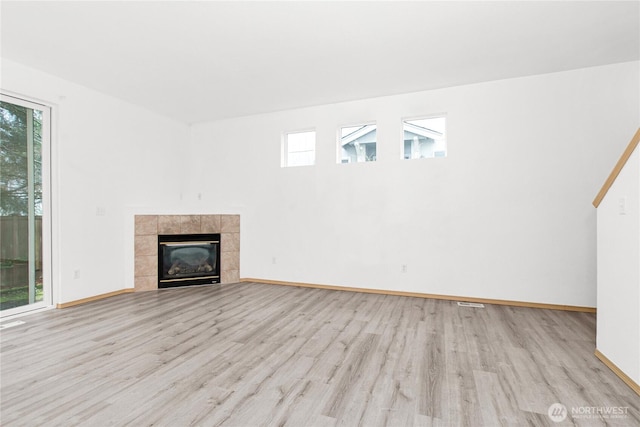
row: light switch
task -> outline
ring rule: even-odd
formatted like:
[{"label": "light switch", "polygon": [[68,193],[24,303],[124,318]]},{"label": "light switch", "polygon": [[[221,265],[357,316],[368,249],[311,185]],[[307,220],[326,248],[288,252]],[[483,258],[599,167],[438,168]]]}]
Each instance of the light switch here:
[{"label": "light switch", "polygon": [[619,211],[619,215],[626,215],[627,213],[627,198],[625,197],[620,197],[618,200]]}]

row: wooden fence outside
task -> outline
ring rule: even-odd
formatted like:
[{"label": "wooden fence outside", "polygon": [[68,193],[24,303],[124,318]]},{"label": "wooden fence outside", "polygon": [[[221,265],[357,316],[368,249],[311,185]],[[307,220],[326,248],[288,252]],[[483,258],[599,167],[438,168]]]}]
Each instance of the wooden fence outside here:
[{"label": "wooden fence outside", "polygon": [[[18,286],[26,286],[28,283],[28,264],[27,262],[29,257],[28,218],[23,216],[1,216],[0,221],[0,286],[4,288]],[[35,222],[35,265],[37,273],[42,270],[42,217],[36,217]]]}]

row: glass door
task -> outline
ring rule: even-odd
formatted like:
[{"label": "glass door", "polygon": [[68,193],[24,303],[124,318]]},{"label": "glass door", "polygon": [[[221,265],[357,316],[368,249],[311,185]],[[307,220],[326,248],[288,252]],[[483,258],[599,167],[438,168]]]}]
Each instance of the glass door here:
[{"label": "glass door", "polygon": [[50,108],[10,96],[0,95],[0,316],[4,317],[51,305],[51,289],[47,245],[50,240],[42,231],[49,228],[48,215],[48,173],[50,137]]}]

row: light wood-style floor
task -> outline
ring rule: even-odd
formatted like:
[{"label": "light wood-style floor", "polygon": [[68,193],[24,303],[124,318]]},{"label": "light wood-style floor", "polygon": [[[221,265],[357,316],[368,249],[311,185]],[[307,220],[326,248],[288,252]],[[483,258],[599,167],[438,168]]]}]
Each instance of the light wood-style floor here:
[{"label": "light wood-style floor", "polygon": [[[27,323],[1,331],[0,424],[4,426],[283,426],[401,426],[640,425],[640,398],[593,355],[595,344],[595,316],[591,314],[487,305],[485,309],[458,307],[456,302],[249,283],[127,294],[66,309],[50,311],[20,318]],[[603,407],[628,408],[626,417],[613,419],[572,417],[572,408]],[[546,415],[550,404],[563,403],[570,413],[565,421],[557,425]]]}]

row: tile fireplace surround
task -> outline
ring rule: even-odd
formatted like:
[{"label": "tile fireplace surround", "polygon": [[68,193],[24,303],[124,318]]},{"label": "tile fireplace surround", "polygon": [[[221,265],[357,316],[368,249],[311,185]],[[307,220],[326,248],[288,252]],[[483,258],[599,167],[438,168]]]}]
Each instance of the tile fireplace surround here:
[{"label": "tile fireplace surround", "polygon": [[234,283],[239,281],[240,215],[135,215],[135,268],[134,287],[135,291],[158,290],[158,235],[212,233],[220,233],[221,237],[220,261],[221,265],[221,283]]}]

